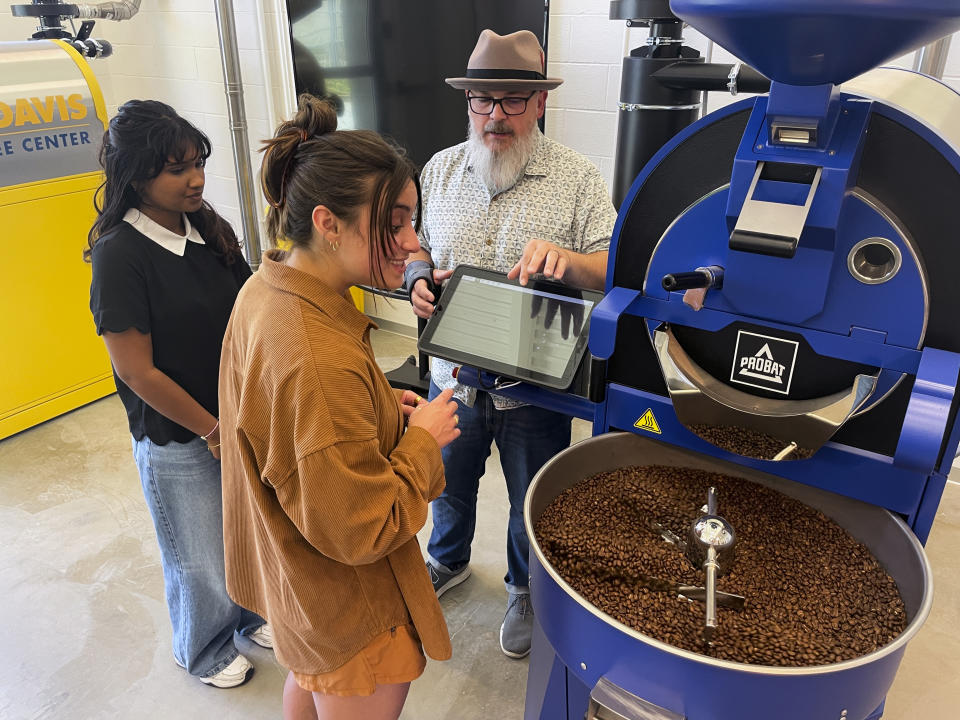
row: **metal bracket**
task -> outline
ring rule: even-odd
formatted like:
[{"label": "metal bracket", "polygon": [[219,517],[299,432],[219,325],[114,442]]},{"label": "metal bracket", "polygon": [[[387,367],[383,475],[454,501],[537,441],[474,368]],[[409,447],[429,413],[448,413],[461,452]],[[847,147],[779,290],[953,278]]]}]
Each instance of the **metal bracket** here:
[{"label": "metal bracket", "polygon": [[619,110],[629,112],[644,110],[655,110],[682,111],[699,109],[702,103],[696,103],[684,105],[656,105],[646,104],[626,103],[620,102],[618,105]]},{"label": "metal bracket", "polygon": [[685,716],[680,715],[637,697],[602,676],[591,692],[588,708],[583,720],[685,720]]},{"label": "metal bracket", "polygon": [[822,168],[817,167],[803,205],[758,200],[754,197],[757,185],[766,163],[759,161],[734,229],[730,236],[729,245],[730,249],[788,258],[794,256],[821,178]]},{"label": "metal bracket", "polygon": [[738,61],[732,65],[728,77],[727,88],[732,96],[738,95],[738,78],[741,68],[742,63]]},{"label": "metal bracket", "polygon": [[651,36],[646,39],[646,44],[654,47],[676,44],[682,45],[685,41],[684,37],[674,38],[659,36]]}]

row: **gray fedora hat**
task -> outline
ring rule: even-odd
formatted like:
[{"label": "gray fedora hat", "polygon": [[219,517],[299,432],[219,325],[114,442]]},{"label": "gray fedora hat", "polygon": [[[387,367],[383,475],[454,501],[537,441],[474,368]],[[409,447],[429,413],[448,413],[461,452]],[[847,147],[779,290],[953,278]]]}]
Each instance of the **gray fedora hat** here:
[{"label": "gray fedora hat", "polygon": [[446,78],[445,82],[458,89],[491,90],[551,90],[559,86],[564,80],[557,78],[547,78],[543,75],[544,65],[544,53],[535,35],[526,29],[502,36],[487,28],[481,33],[476,46],[469,58],[465,77]]}]

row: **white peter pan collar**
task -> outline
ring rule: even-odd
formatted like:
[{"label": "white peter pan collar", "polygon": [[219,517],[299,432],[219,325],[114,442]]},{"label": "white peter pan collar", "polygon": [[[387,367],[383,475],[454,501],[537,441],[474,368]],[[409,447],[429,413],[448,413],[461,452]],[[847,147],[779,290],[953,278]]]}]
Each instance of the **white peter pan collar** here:
[{"label": "white peter pan collar", "polygon": [[168,230],[135,208],[131,208],[125,213],[123,220],[131,225],[138,231],[164,248],[181,257],[185,254],[187,240],[200,244],[206,244],[196,228],[192,226],[185,213],[183,217],[186,234],[182,236]]}]

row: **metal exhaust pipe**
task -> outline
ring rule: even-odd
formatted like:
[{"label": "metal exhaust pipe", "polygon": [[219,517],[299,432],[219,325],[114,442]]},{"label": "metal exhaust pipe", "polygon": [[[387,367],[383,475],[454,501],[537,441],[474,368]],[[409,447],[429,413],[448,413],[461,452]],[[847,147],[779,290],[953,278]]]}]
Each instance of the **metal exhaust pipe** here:
[{"label": "metal exhaust pipe", "polygon": [[224,84],[228,105],[228,119],[230,125],[243,231],[244,252],[250,265],[255,269],[259,266],[262,252],[260,238],[255,187],[251,162],[240,65],[232,0],[216,0],[215,6],[224,77]]}]

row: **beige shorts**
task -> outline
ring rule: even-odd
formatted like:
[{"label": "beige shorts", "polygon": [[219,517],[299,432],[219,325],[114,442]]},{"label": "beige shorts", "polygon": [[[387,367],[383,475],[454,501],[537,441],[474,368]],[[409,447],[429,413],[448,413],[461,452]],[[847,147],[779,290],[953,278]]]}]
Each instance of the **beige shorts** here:
[{"label": "beige shorts", "polygon": [[330,672],[312,675],[294,672],[294,677],[298,685],[305,690],[329,695],[346,696],[366,696],[374,694],[377,684],[395,684],[409,682],[420,676],[425,669],[426,661],[418,636],[411,623],[394,627],[374,637],[372,641],[342,666]]}]

